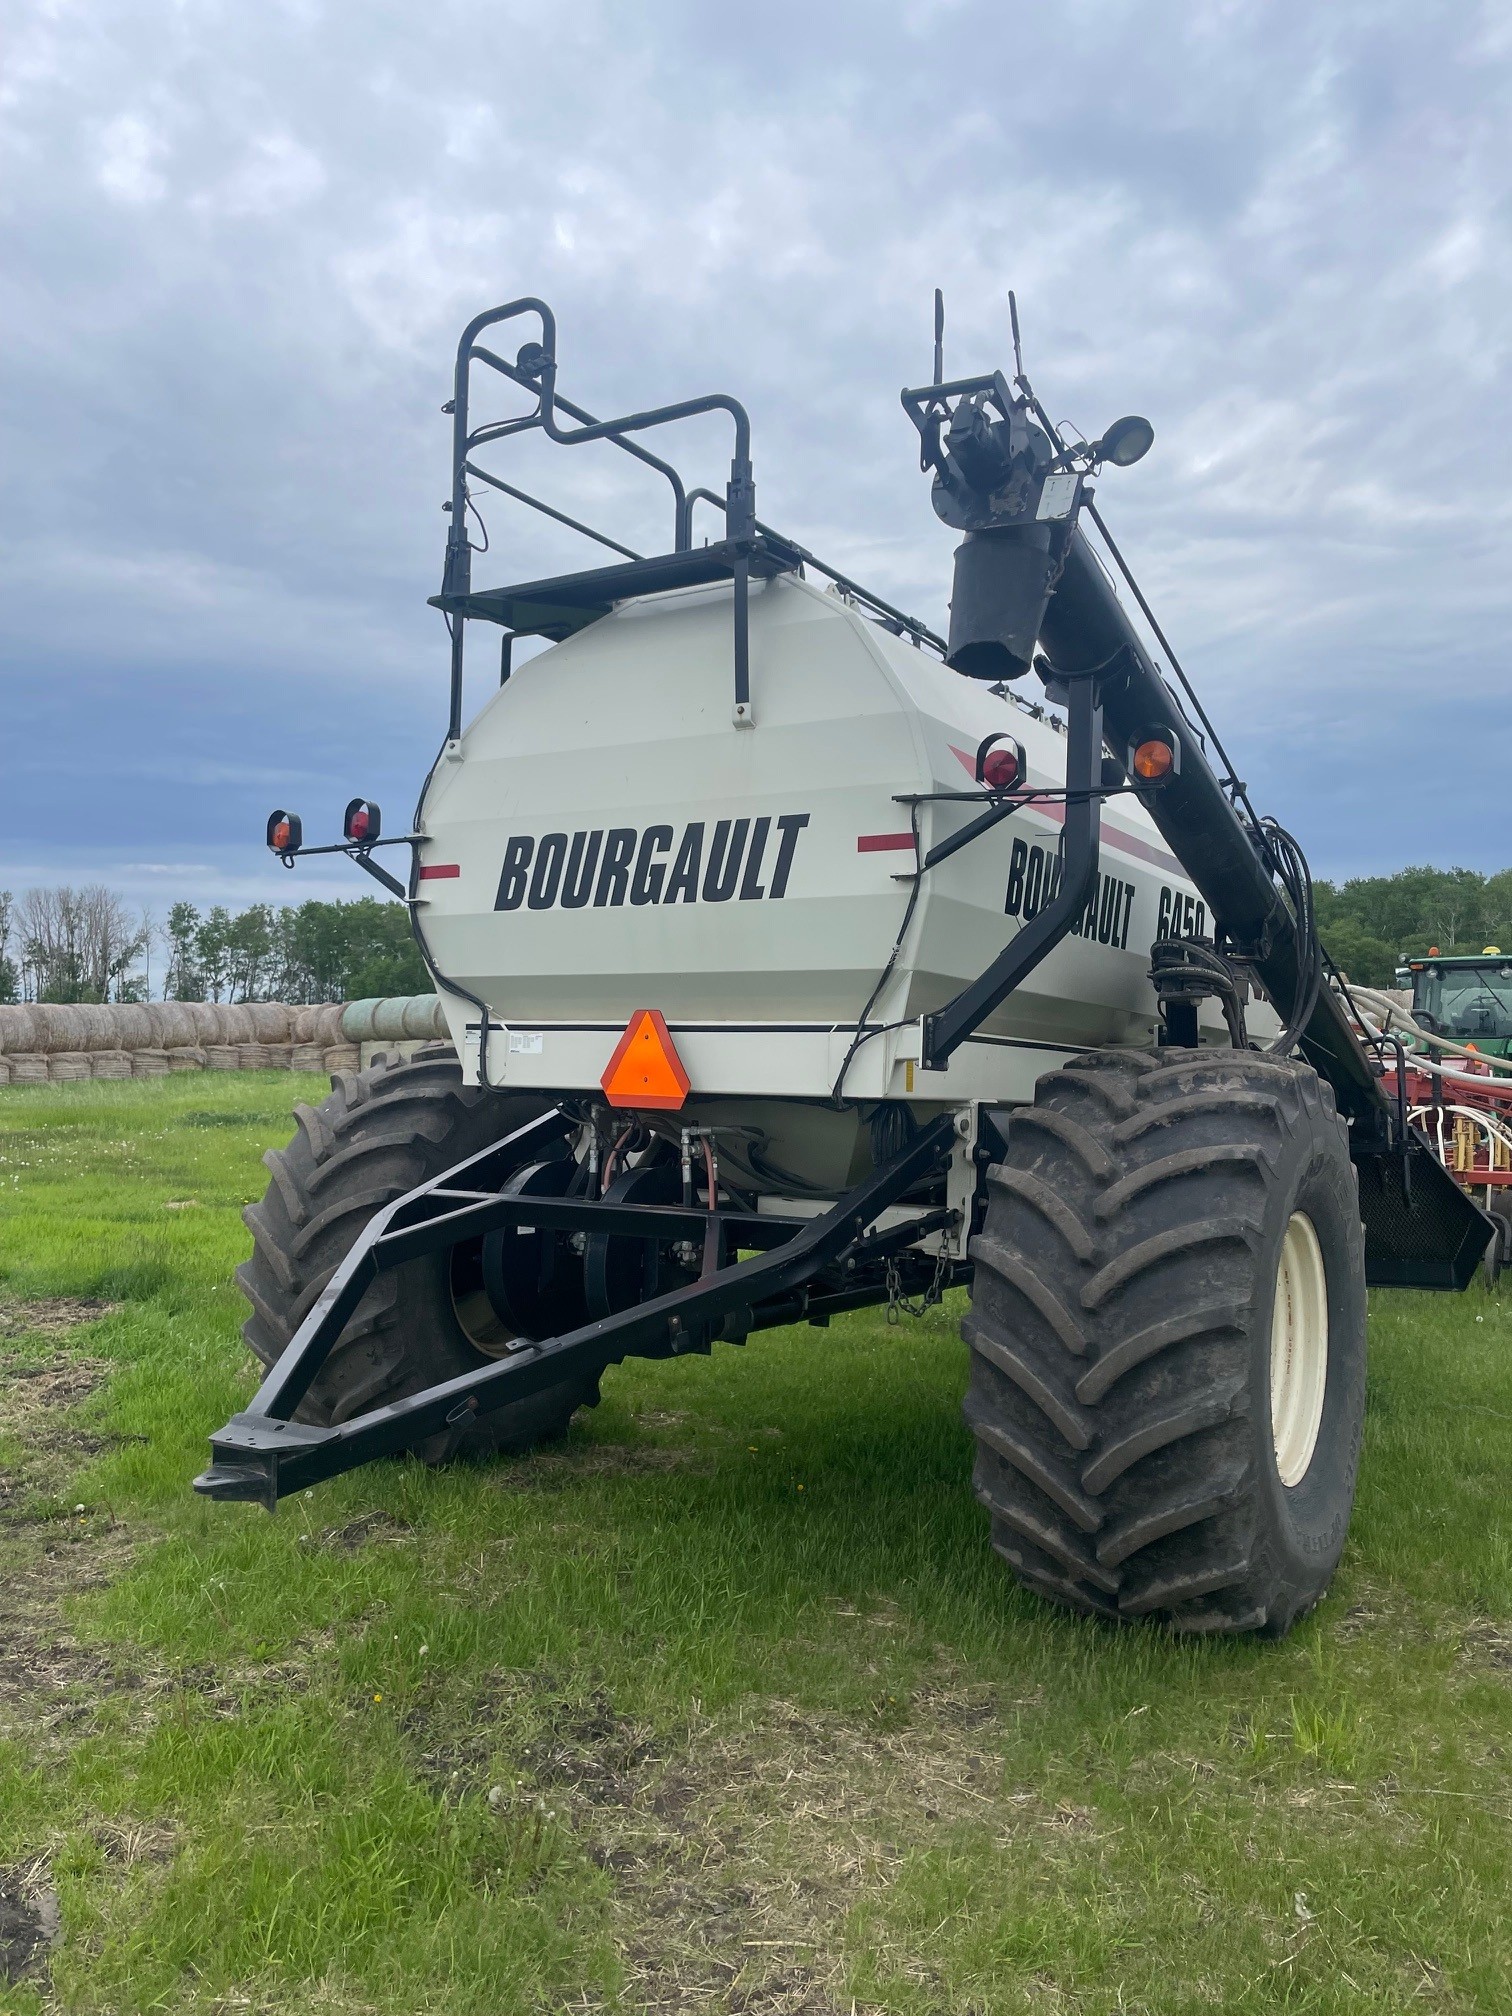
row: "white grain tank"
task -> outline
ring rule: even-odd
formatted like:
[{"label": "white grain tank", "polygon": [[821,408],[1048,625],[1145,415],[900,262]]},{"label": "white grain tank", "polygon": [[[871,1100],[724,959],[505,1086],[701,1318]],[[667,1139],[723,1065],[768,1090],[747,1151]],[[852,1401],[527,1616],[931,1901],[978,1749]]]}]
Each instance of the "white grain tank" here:
[{"label": "white grain tank", "polygon": [[[732,728],[729,700],[730,588],[692,588],[631,601],[517,669],[438,765],[421,810],[421,922],[441,971],[490,1006],[487,1076],[494,1085],[592,1090],[630,1016],[643,1007],[663,1013],[691,1079],[693,1098],[827,1101],[1022,1099],[1063,1054],[1112,1043],[1150,1044],[1158,1011],[1147,973],[1150,941],[1166,929],[1204,929],[1203,905],[1141,806],[1126,797],[1104,811],[1097,888],[1076,928],[939,1072],[921,1069],[918,1019],[969,983],[1047,899],[1058,874],[1059,802],[1029,803],[923,877],[910,911],[917,858],[982,809],[975,757],[985,737],[1006,732],[1024,744],[1030,786],[1064,787],[1066,742],[1056,722],[945,666],[840,598],[790,574],[754,587],[751,604],[752,729]],[[447,1009],[467,1073],[477,1076],[480,1015],[450,995]]]}]

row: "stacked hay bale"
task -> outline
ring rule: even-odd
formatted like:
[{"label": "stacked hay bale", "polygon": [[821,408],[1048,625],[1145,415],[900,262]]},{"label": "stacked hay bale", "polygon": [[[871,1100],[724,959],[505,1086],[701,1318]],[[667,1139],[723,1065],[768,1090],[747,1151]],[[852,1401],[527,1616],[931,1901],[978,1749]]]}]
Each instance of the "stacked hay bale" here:
[{"label": "stacked hay bale", "polygon": [[383,1050],[408,1051],[448,1035],[439,999],[429,995],[297,1007],[276,1003],[21,1004],[0,1006],[0,1085],[160,1077],[179,1071],[272,1069],[331,1072],[358,1069]]},{"label": "stacked hay bale", "polygon": [[348,1041],[356,1044],[361,1063],[368,1064],[381,1052],[407,1055],[423,1044],[447,1039],[449,1033],[441,1003],[435,995],[365,999],[348,1005],[341,1014],[341,1027]]},{"label": "stacked hay bale", "polygon": [[295,1012],[290,1032],[294,1061],[291,1068],[320,1069],[330,1072],[360,1068],[360,1056],[355,1046],[347,1041],[343,1033],[343,1022],[346,1011],[341,1004],[322,1004],[301,1008]]}]

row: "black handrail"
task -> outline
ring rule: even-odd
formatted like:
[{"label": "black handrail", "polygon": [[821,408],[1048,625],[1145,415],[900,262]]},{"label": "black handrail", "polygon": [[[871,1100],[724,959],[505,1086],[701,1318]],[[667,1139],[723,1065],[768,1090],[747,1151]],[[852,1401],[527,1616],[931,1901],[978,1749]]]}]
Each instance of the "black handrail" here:
[{"label": "black handrail", "polygon": [[[758,534],[782,540],[803,562],[832,581],[844,592],[939,651],[943,657],[946,647],[945,641],[916,619],[909,616],[820,559],[811,551],[757,518],[754,528]],[[702,485],[688,492],[686,496],[683,546],[691,545],[692,510],[697,502],[705,502],[724,512],[726,503],[715,493]]]}]

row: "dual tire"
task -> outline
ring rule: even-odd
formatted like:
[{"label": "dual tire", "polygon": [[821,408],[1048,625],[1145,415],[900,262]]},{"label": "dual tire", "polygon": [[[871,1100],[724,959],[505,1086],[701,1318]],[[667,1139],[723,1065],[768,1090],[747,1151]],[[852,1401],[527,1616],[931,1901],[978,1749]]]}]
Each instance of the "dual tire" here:
[{"label": "dual tire", "polygon": [[1007,1118],[1004,1161],[992,1169],[966,1333],[972,1356],[966,1415],[977,1441],[974,1486],[991,1517],[993,1544],[1027,1587],[1069,1608],[1121,1620],[1159,1619],[1180,1630],[1283,1633],[1323,1595],[1342,1551],[1353,1498],[1364,1421],[1366,1301],[1363,1238],[1347,1133],[1328,1088],[1306,1065],[1242,1051],[1092,1052],[1040,1080],[1033,1103]]}]

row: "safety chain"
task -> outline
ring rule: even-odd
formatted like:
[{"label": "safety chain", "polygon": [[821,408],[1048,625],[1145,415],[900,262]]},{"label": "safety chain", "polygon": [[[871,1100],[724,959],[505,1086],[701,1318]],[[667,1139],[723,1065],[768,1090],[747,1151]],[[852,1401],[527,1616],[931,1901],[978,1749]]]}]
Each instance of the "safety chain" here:
[{"label": "safety chain", "polygon": [[887,1323],[897,1326],[903,1313],[915,1318],[923,1317],[930,1308],[941,1303],[947,1282],[950,1260],[948,1236],[942,1232],[933,1278],[921,1298],[911,1299],[903,1295],[901,1274],[894,1256],[889,1255],[886,1262]]}]

